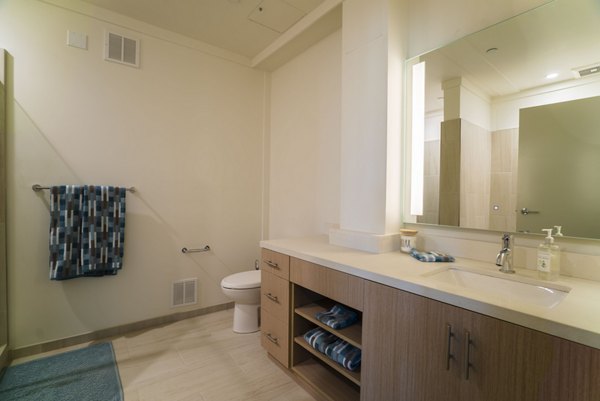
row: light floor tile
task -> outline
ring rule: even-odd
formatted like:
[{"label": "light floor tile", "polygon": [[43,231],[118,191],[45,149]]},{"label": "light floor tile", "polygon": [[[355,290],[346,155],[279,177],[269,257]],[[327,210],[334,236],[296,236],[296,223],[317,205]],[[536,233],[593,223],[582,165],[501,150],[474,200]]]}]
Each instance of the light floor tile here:
[{"label": "light floor tile", "polygon": [[[238,334],[232,331],[233,310],[229,309],[160,326],[111,338],[124,391],[125,401],[315,401],[312,397],[274,363],[268,357],[260,345],[260,333]],[[13,364],[86,346],[90,343],[16,360]]]}]

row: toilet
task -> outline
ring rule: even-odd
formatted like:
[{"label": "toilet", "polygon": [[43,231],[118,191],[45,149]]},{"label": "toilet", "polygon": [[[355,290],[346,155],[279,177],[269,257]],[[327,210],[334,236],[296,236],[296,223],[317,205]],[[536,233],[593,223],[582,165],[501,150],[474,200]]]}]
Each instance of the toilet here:
[{"label": "toilet", "polygon": [[250,333],[258,331],[260,326],[260,313],[259,315],[260,301],[261,275],[260,270],[253,270],[232,274],[222,279],[221,286],[223,293],[235,302],[233,322],[233,331],[237,333]]}]

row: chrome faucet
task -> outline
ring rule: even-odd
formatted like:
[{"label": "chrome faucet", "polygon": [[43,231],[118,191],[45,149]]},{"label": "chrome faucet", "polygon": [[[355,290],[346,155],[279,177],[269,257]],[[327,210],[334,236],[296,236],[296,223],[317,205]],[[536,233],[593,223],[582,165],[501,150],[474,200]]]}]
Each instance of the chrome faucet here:
[{"label": "chrome faucet", "polygon": [[512,251],[511,247],[512,243],[512,235],[505,233],[502,238],[502,248],[498,254],[496,261],[496,265],[500,267],[499,271],[501,272],[511,274],[516,272],[512,267]]}]

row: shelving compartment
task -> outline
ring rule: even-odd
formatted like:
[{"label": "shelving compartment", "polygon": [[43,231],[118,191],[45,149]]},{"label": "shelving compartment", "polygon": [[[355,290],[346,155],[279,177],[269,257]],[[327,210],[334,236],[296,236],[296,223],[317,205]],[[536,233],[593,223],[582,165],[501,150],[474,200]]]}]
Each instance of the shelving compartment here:
[{"label": "shelving compartment", "polygon": [[316,313],[329,310],[336,302],[294,283],[292,289],[293,314],[292,325],[292,370],[310,384],[326,398],[335,401],[351,401],[360,399],[360,370],[352,372],[312,347],[303,337],[306,332],[316,327],[320,327],[358,348],[362,348],[362,313],[357,311],[359,317],[358,322],[344,329],[336,330],[321,322],[315,317]]}]

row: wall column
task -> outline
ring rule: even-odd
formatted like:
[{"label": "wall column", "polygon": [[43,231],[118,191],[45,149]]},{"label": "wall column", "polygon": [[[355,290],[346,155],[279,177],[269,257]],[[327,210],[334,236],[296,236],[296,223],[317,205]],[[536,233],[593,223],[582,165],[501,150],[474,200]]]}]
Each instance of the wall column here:
[{"label": "wall column", "polygon": [[346,0],[343,4],[343,25],[342,86],[340,228],[330,231],[330,243],[377,253],[399,248],[398,233],[402,223],[401,208],[401,141],[402,88],[403,66],[406,55],[406,0]]}]

